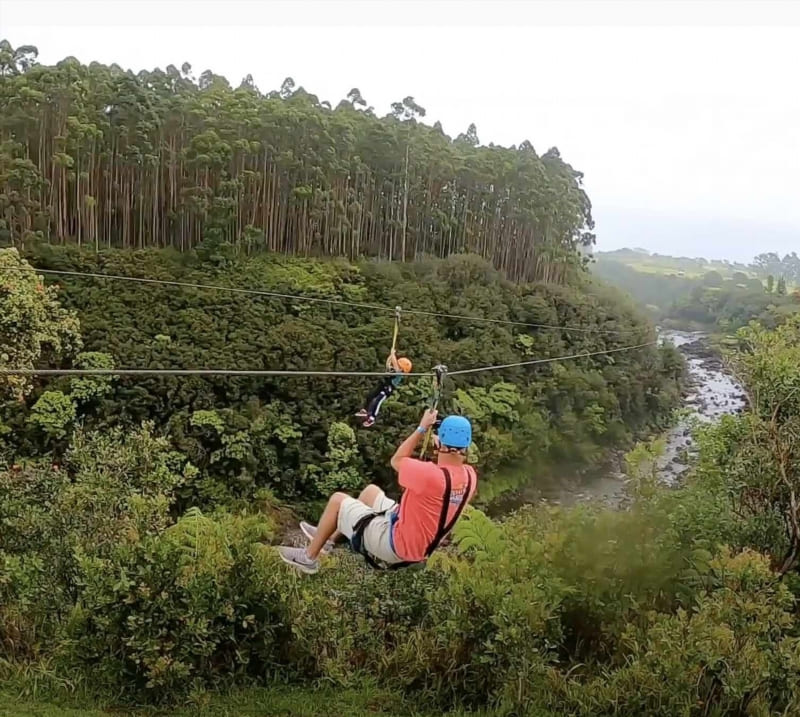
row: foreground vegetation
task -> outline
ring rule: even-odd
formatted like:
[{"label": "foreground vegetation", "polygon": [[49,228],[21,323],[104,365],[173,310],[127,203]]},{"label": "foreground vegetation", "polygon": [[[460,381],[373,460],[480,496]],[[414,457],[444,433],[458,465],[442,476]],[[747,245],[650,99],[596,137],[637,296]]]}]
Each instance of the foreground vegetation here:
[{"label": "foreground vegetation", "polygon": [[[139,426],[123,403],[154,405],[146,390],[96,377],[42,384],[4,377],[5,468],[0,474],[0,677],[11,694],[116,706],[206,704],[223,714],[266,701],[276,709],[318,711],[326,693],[272,692],[277,684],[310,691],[319,682],[346,693],[343,709],[388,715],[393,698],[422,713],[476,709],[498,714],[653,715],[789,715],[800,709],[798,616],[795,602],[800,535],[797,425],[800,417],[800,322],[789,321],[773,332],[755,326],[740,331],[736,367],[750,391],[752,411],[699,431],[700,460],[690,480],[677,491],[660,489],[654,467],[658,445],[641,446],[629,454],[631,509],[529,507],[499,523],[472,509],[458,527],[451,547],[433,557],[426,568],[384,573],[367,570],[355,555],[336,550],[319,576],[306,580],[279,563],[270,545],[280,538],[284,509],[265,488],[279,486],[257,472],[214,473],[214,455],[226,466],[243,456],[244,427],[228,442],[216,422],[225,411],[190,403],[189,426],[214,429],[180,445],[166,415]],[[7,250],[0,257],[19,271],[3,285],[3,351],[19,365],[69,362],[93,366],[120,359],[81,350],[81,331],[91,342],[91,320],[81,327],[15,255]],[[137,322],[155,311],[142,294],[104,292],[105,312],[125,335],[120,306],[142,304]],[[346,481],[348,455],[332,451],[314,478]],[[539,390],[571,368],[566,363],[552,374],[529,374],[518,390]],[[172,314],[208,321],[190,294]],[[187,388],[173,384],[155,406],[188,399]],[[477,270],[469,257],[451,259],[435,271]],[[492,427],[502,416],[483,422],[481,441],[505,445]],[[260,687],[269,690],[216,699],[208,692]],[[525,289],[504,288],[498,279],[493,291],[507,291],[525,306]],[[62,292],[66,303],[80,305],[77,287]],[[460,389],[479,393],[497,391],[489,383]],[[628,373],[644,369],[631,355],[624,365]],[[81,254],[50,253],[46,255],[85,261]],[[493,284],[466,283],[483,294]],[[405,282],[420,293],[432,287]],[[197,446],[191,458],[179,445]],[[146,268],[150,254],[134,256]],[[129,333],[130,346],[145,340]],[[251,309],[238,303],[244,321]]]},{"label": "foreground vegetation", "polygon": [[23,695],[0,694],[0,717],[106,717],[110,714],[144,717],[195,717],[200,714],[206,717],[318,717],[324,707],[325,713],[355,717],[439,717],[444,714],[448,717],[480,717],[481,713],[458,710],[446,713],[418,710],[401,694],[378,688],[346,689],[330,688],[289,688],[277,686],[269,689],[252,688],[233,691],[222,695],[207,694],[185,707],[169,708],[106,706],[102,707],[88,699],[79,699],[74,696],[55,693],[49,698],[32,699]]}]

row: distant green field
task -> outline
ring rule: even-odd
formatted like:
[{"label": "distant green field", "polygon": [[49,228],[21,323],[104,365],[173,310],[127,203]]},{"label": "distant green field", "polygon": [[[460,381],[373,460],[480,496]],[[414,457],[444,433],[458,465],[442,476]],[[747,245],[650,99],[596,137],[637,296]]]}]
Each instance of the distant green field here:
[{"label": "distant green field", "polygon": [[736,263],[727,263],[715,260],[709,261],[694,258],[653,255],[644,251],[630,250],[626,249],[608,252],[598,252],[594,255],[596,260],[605,262],[610,261],[618,262],[643,273],[683,276],[689,278],[701,277],[706,273],[713,270],[718,272],[725,278],[730,278],[735,272],[741,272],[752,278],[756,275],[747,265]]},{"label": "distant green field", "polygon": [[635,270],[644,273],[666,275],[675,275],[684,276],[690,278],[701,278],[705,272],[701,270],[680,270],[672,267],[644,262],[621,262]]}]

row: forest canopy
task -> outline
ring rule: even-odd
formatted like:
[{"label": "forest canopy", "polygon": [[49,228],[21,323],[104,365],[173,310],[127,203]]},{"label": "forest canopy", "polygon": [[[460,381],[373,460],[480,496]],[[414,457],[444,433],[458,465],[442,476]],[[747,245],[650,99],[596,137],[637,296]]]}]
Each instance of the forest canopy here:
[{"label": "forest canopy", "polygon": [[420,123],[426,111],[409,96],[393,104],[389,115],[379,117],[355,87],[334,108],[287,78],[277,91],[261,92],[248,75],[235,89],[226,79],[206,70],[197,78],[188,64],[140,72],[67,58],[53,66],[37,65],[37,50],[0,43],[0,242],[19,245],[32,238],[94,247],[212,249],[227,245],[248,251],[263,249],[307,256],[327,255],[411,260],[422,255],[445,256],[455,252],[477,253],[515,280],[563,281],[582,262],[576,248],[593,243],[591,205],[582,187],[582,174],[565,162],[555,147],[540,155],[527,140],[515,147],[481,146],[474,125],[452,140],[439,127]]}]

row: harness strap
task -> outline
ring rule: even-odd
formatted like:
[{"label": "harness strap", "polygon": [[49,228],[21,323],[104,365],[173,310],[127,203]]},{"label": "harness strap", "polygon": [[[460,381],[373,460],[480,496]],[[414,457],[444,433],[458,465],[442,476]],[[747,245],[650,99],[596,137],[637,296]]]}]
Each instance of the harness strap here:
[{"label": "harness strap", "polygon": [[389,511],[382,511],[368,514],[359,519],[354,526],[353,536],[350,540],[351,549],[355,552],[363,556],[365,560],[372,568],[380,570],[393,570],[408,567],[416,564],[415,562],[409,561],[388,564],[378,561],[368,552],[364,543],[364,533],[369,524],[376,518],[383,515]]},{"label": "harness strap", "polygon": [[451,520],[447,524],[447,515],[449,508],[451,494],[452,484],[450,473],[446,468],[440,467],[445,476],[445,486],[444,500],[440,517],[438,530],[426,552],[426,557],[429,557],[438,547],[440,543],[444,538],[452,529],[463,511],[467,503],[472,490],[472,478],[468,466],[463,466],[467,474],[467,484],[465,492]]},{"label": "harness strap", "polygon": [[443,536],[447,519],[452,488],[452,480],[449,470],[445,468],[441,468],[445,479],[445,487],[437,530],[431,542],[425,552],[425,556],[428,557],[432,554]]}]

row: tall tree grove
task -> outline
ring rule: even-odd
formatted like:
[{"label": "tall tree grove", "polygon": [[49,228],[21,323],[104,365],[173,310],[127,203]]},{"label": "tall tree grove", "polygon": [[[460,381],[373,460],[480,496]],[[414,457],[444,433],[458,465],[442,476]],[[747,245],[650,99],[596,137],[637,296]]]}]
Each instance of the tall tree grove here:
[{"label": "tall tree grove", "polygon": [[34,239],[96,247],[171,247],[186,251],[202,245],[230,245],[241,251],[269,250],[308,256],[376,257],[398,261],[470,251],[485,257],[512,279],[563,282],[581,263],[578,247],[593,242],[591,204],[582,187],[582,174],[565,162],[554,147],[540,156],[527,140],[516,147],[480,146],[474,124],[452,141],[437,124],[432,127],[417,121],[426,112],[410,96],[394,104],[386,117],[378,117],[356,87],[334,109],[287,78],[278,92],[261,93],[249,74],[235,90],[226,79],[206,70],[196,80],[189,65],[135,74],[116,65],[83,64],[70,57],[53,66],[38,65],[36,47],[16,48],[0,40],[0,242],[19,246]]}]

